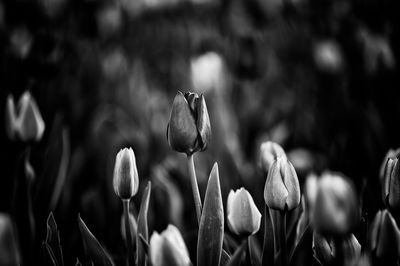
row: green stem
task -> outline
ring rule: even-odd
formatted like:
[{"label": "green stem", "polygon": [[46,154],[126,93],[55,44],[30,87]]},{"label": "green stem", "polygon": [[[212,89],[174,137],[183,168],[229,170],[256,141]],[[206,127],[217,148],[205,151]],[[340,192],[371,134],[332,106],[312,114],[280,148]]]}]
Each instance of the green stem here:
[{"label": "green stem", "polygon": [[129,206],[130,200],[122,200],[123,204],[123,212],[125,224],[125,233],[126,237],[125,237],[127,249],[127,265],[134,265],[133,254],[133,247],[132,242],[133,244],[132,236],[130,228],[129,209]]},{"label": "green stem", "polygon": [[287,252],[286,233],[286,210],[282,211],[280,211],[281,220],[279,224],[280,228],[280,256],[281,266],[287,266],[288,264]]},{"label": "green stem", "polygon": [[195,205],[198,223],[200,224],[201,213],[202,209],[202,204],[196,176],[194,163],[193,154],[189,154],[187,158],[189,174],[190,176],[192,190],[194,198]]},{"label": "green stem", "polygon": [[275,236],[274,231],[275,231],[269,209],[267,205],[265,205],[264,212],[265,221],[264,228],[264,240],[263,247],[262,262],[262,266],[265,266],[274,265],[274,252],[275,254],[274,247]]}]

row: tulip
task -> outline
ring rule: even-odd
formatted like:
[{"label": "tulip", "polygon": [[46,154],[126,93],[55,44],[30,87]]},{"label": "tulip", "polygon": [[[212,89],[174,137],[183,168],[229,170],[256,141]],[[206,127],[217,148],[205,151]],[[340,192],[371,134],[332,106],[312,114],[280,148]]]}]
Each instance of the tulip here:
[{"label": "tulip", "polygon": [[379,175],[380,180],[383,185],[384,179],[387,163],[389,158],[396,158],[400,156],[400,148],[396,148],[398,149],[389,149],[384,158],[380,168]]},{"label": "tulip", "polygon": [[292,164],[288,161],[286,157],[280,156],[274,161],[270,168],[265,185],[264,193],[264,197],[265,201],[269,208],[282,211],[287,210],[291,210],[295,208],[299,205],[300,201],[300,188],[299,183],[296,172]]},{"label": "tulip", "polygon": [[337,235],[344,235],[350,232],[353,227],[359,222],[359,213],[358,202],[355,189],[350,181],[346,178],[338,174],[326,172],[319,178],[317,196],[313,213],[313,222],[316,229],[322,233]]},{"label": "tulip", "polygon": [[20,258],[20,254],[16,240],[16,236],[10,216],[4,213],[0,213],[0,265],[20,265],[21,260]]},{"label": "tulip", "polygon": [[190,65],[191,71],[191,77],[192,83],[194,87],[197,91],[201,91],[206,92],[213,90],[219,90],[224,87],[225,79],[225,67],[224,62],[221,56],[214,52],[208,52],[192,59]]},{"label": "tulip", "polygon": [[260,160],[262,169],[266,172],[268,172],[270,168],[270,167],[273,163],[278,157],[282,157],[286,158],[286,156],[285,152],[281,146],[277,143],[269,141],[262,143],[260,147]]},{"label": "tulip", "polygon": [[260,226],[261,218],[261,214],[257,208],[255,204],[253,199],[248,191],[243,188],[239,188],[241,189],[235,191],[231,190],[228,196],[227,205],[227,211],[228,225],[230,230],[234,233],[238,235],[246,235],[248,236],[254,234],[259,230]]},{"label": "tulip", "polygon": [[315,63],[319,70],[326,73],[333,74],[340,72],[343,68],[344,64],[344,59],[341,50],[339,46],[335,41],[329,40],[325,40],[319,42],[315,44],[313,52],[313,56]]},{"label": "tulip", "polygon": [[138,172],[137,172],[135,156],[133,150],[130,148],[124,148],[118,152],[115,163],[113,180],[113,184],[114,190],[117,196],[124,200],[128,200],[134,196],[137,193],[139,185]]},{"label": "tulip", "polygon": [[42,138],[45,128],[45,124],[38,108],[36,102],[29,92],[27,91],[19,99],[17,108],[15,108],[15,103],[13,97],[10,95],[8,96],[6,106],[6,128],[8,137],[13,140],[17,138],[22,141],[28,142],[33,141],[38,141]]},{"label": "tulip", "polygon": [[[313,247],[314,257],[319,261],[321,265],[334,265],[336,257],[338,250],[338,244],[335,244],[332,238],[324,236],[314,231],[313,236]],[[358,260],[361,254],[361,246],[355,236],[352,234],[347,237],[341,240],[340,247],[342,250],[344,258],[344,265],[351,265]]]},{"label": "tulip", "polygon": [[187,266],[191,265],[191,263],[188,251],[183,239],[179,231],[175,226],[170,224],[167,229],[162,232],[161,235],[156,232],[153,233],[150,239],[150,246],[149,251],[150,255],[150,259],[152,266]]},{"label": "tulip", "polygon": [[367,238],[368,248],[373,255],[377,258],[381,260],[390,261],[395,261],[399,258],[400,252],[400,231],[393,217],[386,209],[382,211],[378,211],[374,219],[369,233]]},{"label": "tulip", "polygon": [[400,164],[397,157],[394,158],[388,158],[385,168],[382,187],[382,195],[383,201],[386,205],[388,207],[395,210],[400,210]]},{"label": "tulip", "polygon": [[183,96],[182,92],[178,92],[174,100],[167,130],[167,137],[170,147],[178,152],[182,152],[190,155],[197,151],[204,151],[207,147],[210,141],[211,135],[211,127],[204,96],[202,94],[200,97],[195,93],[186,92]]}]

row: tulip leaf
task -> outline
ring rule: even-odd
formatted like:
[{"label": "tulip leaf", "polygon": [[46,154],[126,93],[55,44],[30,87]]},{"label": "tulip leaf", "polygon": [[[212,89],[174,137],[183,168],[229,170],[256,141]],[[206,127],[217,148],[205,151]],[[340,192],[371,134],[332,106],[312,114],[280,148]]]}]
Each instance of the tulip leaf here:
[{"label": "tulip leaf", "polygon": [[140,233],[139,238],[142,243],[143,248],[146,254],[147,256],[149,251],[149,246],[148,242],[144,239],[143,234],[142,236]]},{"label": "tulip leaf", "polygon": [[200,221],[197,248],[197,266],[219,266],[221,257],[224,233],[224,215],[222,199],[219,179],[218,166],[216,162],[210,174],[207,186],[203,209]]},{"label": "tulip leaf", "polygon": [[289,265],[291,266],[295,266],[312,265],[313,257],[312,242],[313,234],[312,230],[310,226],[307,226],[299,242],[292,253],[290,257]]},{"label": "tulip leaf", "polygon": [[75,266],[82,266],[82,265],[78,258],[76,260]]},{"label": "tulip leaf", "polygon": [[259,244],[255,236],[253,235],[251,236],[249,236],[249,243],[248,241],[249,249],[249,254],[252,266],[261,266],[261,252]]},{"label": "tulip leaf", "polygon": [[265,221],[264,228],[265,230],[264,235],[264,239],[262,257],[262,266],[267,266],[274,265],[275,250],[275,242],[273,221],[271,215],[271,214],[267,205],[265,205],[264,212]]},{"label": "tulip leaf", "polygon": [[51,252],[52,256],[54,257],[55,265],[60,266],[64,266],[62,249],[61,247],[59,233],[56,222],[55,220],[52,212],[50,212],[50,213],[47,220],[47,231],[45,243],[46,244],[46,248],[49,249],[49,253]]},{"label": "tulip leaf", "polygon": [[148,242],[148,230],[147,217],[149,205],[151,190],[151,182],[149,181],[147,186],[146,187],[142,196],[141,204],[137,222],[137,227],[136,246],[136,250],[137,262],[136,260],[138,266],[145,266],[146,264],[146,255],[145,248],[140,237],[141,236],[145,242]]},{"label": "tulip leaf", "polygon": [[220,266],[226,266],[229,262],[231,258],[231,257],[223,248],[221,255],[221,257]]},{"label": "tulip leaf", "polygon": [[47,265],[58,266],[55,256],[51,248],[48,243],[44,242],[42,244],[43,259],[42,263],[43,265]]},{"label": "tulip leaf", "polygon": [[241,263],[244,257],[247,244],[248,244],[247,241],[246,241],[236,249],[234,253],[230,259],[228,264],[226,265],[229,266],[240,266]]},{"label": "tulip leaf", "polygon": [[94,265],[109,266],[113,266],[115,265],[110,255],[102,246],[95,237],[90,231],[84,222],[78,214],[78,223],[83,243],[85,254],[87,258],[87,261],[92,261]]}]

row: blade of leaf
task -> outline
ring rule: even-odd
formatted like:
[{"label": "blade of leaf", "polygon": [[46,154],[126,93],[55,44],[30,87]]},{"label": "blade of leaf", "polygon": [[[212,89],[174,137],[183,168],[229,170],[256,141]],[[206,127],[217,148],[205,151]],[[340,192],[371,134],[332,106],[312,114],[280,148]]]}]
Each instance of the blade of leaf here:
[{"label": "blade of leaf", "polygon": [[149,249],[149,245],[148,243],[141,234],[140,236],[139,234],[139,237],[142,243],[143,248],[146,254],[147,256],[148,254]]},{"label": "blade of leaf", "polygon": [[47,220],[47,230],[46,239],[45,241],[48,245],[54,255],[54,259],[55,259],[57,265],[64,266],[62,249],[61,247],[59,233],[56,222],[55,220],[52,212],[50,212],[50,213]]},{"label": "blade of leaf", "polygon": [[312,230],[310,226],[308,226],[296,247],[295,248],[290,258],[289,265],[291,266],[295,266],[312,265],[313,260],[312,239],[313,233],[312,235]]},{"label": "blade of leaf", "polygon": [[261,266],[261,259],[262,255],[259,244],[255,236],[256,235],[253,235],[249,237],[249,243],[248,241],[249,248],[250,258],[253,266]]},{"label": "blade of leaf", "polygon": [[78,257],[75,264],[75,266],[82,266],[82,265],[79,260]]},{"label": "blade of leaf", "polygon": [[235,250],[235,251],[228,263],[227,266],[240,266],[241,262],[242,261],[245,254],[245,252],[244,252],[246,249],[247,241],[243,243]]},{"label": "blade of leaf", "polygon": [[203,210],[200,221],[198,238],[197,255],[197,266],[219,266],[221,258],[224,232],[224,215],[221,192],[219,179],[218,166],[216,162],[211,171],[206,191]]},{"label": "blade of leaf", "polygon": [[221,257],[220,266],[224,266],[228,264],[231,258],[231,257],[223,248],[221,255]]},{"label": "blade of leaf", "polygon": [[42,253],[43,259],[42,264],[45,265],[49,265],[58,266],[57,262],[56,261],[55,256],[51,249],[51,248],[47,243],[43,242],[42,245]]},{"label": "blade of leaf", "polygon": [[78,214],[78,221],[79,229],[81,233],[85,254],[88,261],[93,261],[94,265],[109,266],[113,266],[115,265],[110,255],[102,246],[95,237],[90,231],[84,222]]},{"label": "blade of leaf", "polygon": [[147,217],[150,198],[151,190],[151,183],[149,180],[148,185],[147,185],[143,194],[139,213],[137,223],[136,249],[136,253],[137,259],[136,264],[139,266],[144,266],[147,264],[146,261],[146,255],[145,250],[139,236],[141,235],[143,239],[147,242],[148,242],[148,230]]},{"label": "blade of leaf", "polygon": [[265,221],[264,228],[264,239],[262,257],[262,266],[267,266],[274,265],[274,259],[275,255],[274,246],[275,241],[274,238],[274,229],[272,219],[267,205],[265,205],[264,212]]}]

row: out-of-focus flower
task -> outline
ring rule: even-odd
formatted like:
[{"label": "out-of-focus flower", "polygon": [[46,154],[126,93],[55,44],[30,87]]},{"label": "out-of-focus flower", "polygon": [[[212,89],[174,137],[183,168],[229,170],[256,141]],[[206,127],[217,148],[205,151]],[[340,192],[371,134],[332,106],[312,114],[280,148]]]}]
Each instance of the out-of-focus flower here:
[{"label": "out-of-focus flower", "polygon": [[179,231],[175,226],[170,224],[167,229],[162,232],[161,235],[156,232],[153,233],[150,239],[150,260],[153,266],[187,266],[191,265],[191,263],[188,251],[183,239]]},{"label": "out-of-focus flower", "polygon": [[39,0],[39,4],[46,15],[52,18],[56,16],[61,13],[66,3],[66,0]]},{"label": "out-of-focus flower", "polygon": [[399,161],[397,157],[393,158],[389,158],[386,163],[383,180],[382,187],[382,198],[384,203],[389,207],[396,210],[400,209],[400,165]]},{"label": "out-of-focus flower", "polygon": [[344,61],[341,50],[339,46],[335,41],[331,40],[325,40],[319,42],[315,44],[313,52],[314,61],[319,70],[325,72],[334,74],[343,69]]},{"label": "out-of-focus flower", "polygon": [[382,211],[378,211],[371,225],[370,231],[368,235],[368,247],[371,253],[379,259],[384,259],[390,261],[398,259],[400,254],[400,232],[395,220],[392,216],[386,209]]},{"label": "out-of-focus flower", "polygon": [[318,232],[335,235],[344,235],[350,232],[353,227],[359,222],[359,211],[358,202],[355,189],[353,185],[348,178],[336,173],[326,172],[319,178],[317,196],[313,213],[313,223]]},{"label": "out-of-focus flower", "polygon": [[23,28],[18,28],[14,30],[13,30],[10,36],[10,41],[11,49],[17,57],[21,59],[25,59],[28,55],[30,51],[32,46],[33,38],[31,34],[27,29]]},{"label": "out-of-focus flower", "polygon": [[314,164],[314,160],[313,156],[309,151],[305,149],[300,148],[298,149],[294,149],[287,153],[287,156],[290,161],[293,165],[296,170],[296,171],[300,176],[308,174],[312,169]]},{"label": "out-of-focus flower", "polygon": [[112,34],[119,30],[122,24],[122,15],[119,6],[106,6],[98,11],[97,14],[97,21],[98,29],[102,35],[107,36]]},{"label": "out-of-focus flower", "polygon": [[259,230],[260,226],[261,218],[261,214],[257,208],[255,204],[253,199],[248,191],[242,187],[238,190],[235,191],[231,190],[228,196],[227,203],[227,211],[228,225],[231,231],[238,235],[247,235],[255,234]]},{"label": "out-of-focus flower", "polygon": [[[130,231],[132,238],[130,239],[136,239],[137,227],[137,223],[135,217],[132,215],[134,214],[129,213],[130,227]],[[121,218],[121,234],[124,241],[126,241],[126,234],[125,230],[126,230],[125,226],[125,222],[124,215],[122,215]],[[135,244],[135,241],[132,242]]]},{"label": "out-of-focus flower", "polygon": [[17,108],[15,107],[15,103],[12,95],[8,95],[6,106],[6,128],[7,134],[10,139],[17,139],[28,142],[31,141],[38,141],[42,138],[45,128],[45,124],[39,110],[35,100],[27,90],[19,99]]},{"label": "out-of-focus flower", "polygon": [[313,245],[314,257],[323,265],[333,265],[335,260],[336,253],[338,248],[341,248],[343,253],[344,259],[344,265],[351,265],[358,260],[361,254],[361,246],[355,236],[352,234],[342,240],[341,247],[337,247],[334,242],[332,238],[328,237],[324,237],[324,236],[314,231],[313,236]]},{"label": "out-of-focus flower", "polygon": [[206,149],[211,139],[211,127],[205,99],[203,95],[199,96],[195,93],[186,92],[183,96],[182,92],[178,92],[174,99],[167,131],[167,138],[171,148],[179,152],[183,152],[187,154],[192,154],[197,151],[202,151]]},{"label": "out-of-focus flower", "polygon": [[265,201],[269,208],[283,211],[284,210],[291,210],[295,208],[299,205],[300,201],[300,188],[298,178],[295,170],[292,164],[288,161],[286,157],[279,156],[274,161],[270,168],[265,185],[264,192],[264,197]]},{"label": "out-of-focus flower", "polygon": [[309,174],[306,178],[304,187],[304,191],[306,208],[311,211],[314,207],[316,201],[318,188],[318,177],[314,174]]},{"label": "out-of-focus flower", "polygon": [[260,161],[262,169],[266,172],[268,172],[270,168],[270,167],[277,158],[280,157],[286,158],[286,156],[285,152],[281,146],[277,143],[269,141],[262,143],[260,147]]},{"label": "out-of-focus flower", "polygon": [[196,91],[204,92],[205,93],[212,90],[217,90],[223,88],[225,80],[225,75],[224,62],[220,55],[214,52],[207,52],[207,53],[191,59],[191,77],[193,86]]},{"label": "out-of-focus flower", "polygon": [[379,175],[380,180],[382,184],[384,179],[385,173],[387,166],[387,162],[389,158],[396,158],[400,156],[400,148],[396,148],[398,149],[389,149],[384,158],[381,165]]},{"label": "out-of-focus flower", "polygon": [[18,247],[14,230],[11,218],[6,214],[0,212],[0,265],[20,265],[21,260],[20,257],[20,253]]},{"label": "out-of-focus flower", "polygon": [[117,196],[119,196],[123,200],[128,200],[134,196],[137,193],[139,185],[139,181],[137,169],[135,156],[133,150],[130,148],[124,148],[118,152],[116,157],[114,170],[113,183],[114,190]]}]

